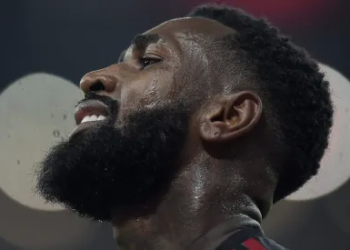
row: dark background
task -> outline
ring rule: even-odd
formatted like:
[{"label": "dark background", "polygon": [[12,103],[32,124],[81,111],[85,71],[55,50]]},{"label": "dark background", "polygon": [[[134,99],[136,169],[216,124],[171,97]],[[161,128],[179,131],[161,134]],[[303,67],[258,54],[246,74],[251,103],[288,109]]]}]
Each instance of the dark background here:
[{"label": "dark background", "polygon": [[[195,0],[162,1],[158,0],[130,0],[126,1],[108,0],[61,0],[57,1],[39,0],[0,0],[0,23],[1,27],[0,52],[0,95],[10,84],[27,75],[40,72],[56,75],[77,84],[83,75],[89,71],[105,67],[117,61],[120,53],[129,43],[134,36],[168,19],[182,16],[189,12],[192,6],[204,2]],[[348,61],[350,56],[350,29],[349,0],[282,0],[278,1],[246,0],[236,1],[232,0],[223,2],[242,8],[256,15],[268,17],[270,21],[292,37],[295,42],[305,47],[318,60],[332,66],[350,78],[350,65]],[[2,192],[0,181],[0,250],[93,250],[98,249],[111,250],[116,248],[109,225],[82,221],[65,211],[47,211],[29,208],[17,201],[9,193]],[[330,195],[311,201],[282,201],[274,209],[264,225],[267,234],[280,243],[292,249],[345,250],[350,249],[350,220],[348,212],[350,208],[349,196],[350,192],[350,180]],[[6,160],[7,156],[0,153],[0,157]],[[17,185],[17,180],[13,180],[13,185]]]}]

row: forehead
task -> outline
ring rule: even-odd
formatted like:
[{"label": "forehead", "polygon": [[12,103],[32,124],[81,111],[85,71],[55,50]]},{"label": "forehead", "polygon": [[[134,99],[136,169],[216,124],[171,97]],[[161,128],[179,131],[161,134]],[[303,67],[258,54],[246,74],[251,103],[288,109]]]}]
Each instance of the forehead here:
[{"label": "forehead", "polygon": [[198,17],[185,17],[171,20],[163,23],[145,32],[144,34],[156,34],[168,42],[173,42],[177,43],[181,41],[189,38],[200,37],[219,38],[224,36],[235,32],[234,30],[214,20]]},{"label": "forehead", "polygon": [[170,35],[170,34],[181,33],[186,33],[190,31],[195,33],[217,37],[230,33],[234,32],[234,30],[214,20],[200,17],[185,17],[183,18],[173,19],[165,22],[144,33],[149,34],[158,33]]}]

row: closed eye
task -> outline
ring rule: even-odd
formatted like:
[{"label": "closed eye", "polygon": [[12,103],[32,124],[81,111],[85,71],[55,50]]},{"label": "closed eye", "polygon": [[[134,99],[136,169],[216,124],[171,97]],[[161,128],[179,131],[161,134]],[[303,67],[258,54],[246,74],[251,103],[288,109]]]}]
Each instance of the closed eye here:
[{"label": "closed eye", "polygon": [[162,59],[153,57],[141,57],[143,58],[139,58],[139,62],[141,66],[141,70],[147,69],[149,67],[154,64],[158,63],[162,61]]}]

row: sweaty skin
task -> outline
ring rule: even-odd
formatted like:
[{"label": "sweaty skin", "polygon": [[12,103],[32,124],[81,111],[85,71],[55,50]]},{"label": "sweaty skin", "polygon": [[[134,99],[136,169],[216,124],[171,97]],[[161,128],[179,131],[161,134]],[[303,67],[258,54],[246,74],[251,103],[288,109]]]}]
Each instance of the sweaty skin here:
[{"label": "sweaty skin", "polygon": [[[150,214],[125,221],[123,218],[129,213],[138,214],[138,208],[122,209],[114,208],[112,222],[116,232],[117,241],[122,249],[139,250],[155,250],[159,249],[176,250],[190,249],[194,250],[213,249],[232,233],[246,225],[259,225],[269,209],[273,190],[266,188],[269,178],[264,179],[265,169],[251,166],[262,166],[259,156],[252,159],[249,166],[232,164],[230,154],[234,151],[243,155],[246,141],[241,139],[242,135],[249,134],[259,124],[262,107],[260,99],[255,93],[248,90],[231,95],[217,82],[222,80],[221,73],[217,68],[217,62],[213,64],[214,53],[211,48],[213,41],[235,31],[215,21],[202,18],[182,18],[166,22],[144,33],[144,35],[156,35],[160,38],[144,47],[131,46],[127,50],[121,63],[86,74],[79,85],[86,94],[98,84],[104,85],[104,89],[96,91],[99,95],[104,95],[119,101],[121,106],[118,122],[122,123],[124,117],[136,110],[150,108],[163,105],[177,98],[195,98],[207,90],[207,101],[191,118],[189,134],[177,165],[180,170],[168,191],[158,206],[155,213]],[[142,72],[137,65],[137,58],[141,56],[156,59]],[[249,175],[249,180],[255,183],[254,189],[242,179]],[[257,204],[255,197],[268,197],[264,201]],[[210,89],[216,89],[219,94],[211,95]]]}]

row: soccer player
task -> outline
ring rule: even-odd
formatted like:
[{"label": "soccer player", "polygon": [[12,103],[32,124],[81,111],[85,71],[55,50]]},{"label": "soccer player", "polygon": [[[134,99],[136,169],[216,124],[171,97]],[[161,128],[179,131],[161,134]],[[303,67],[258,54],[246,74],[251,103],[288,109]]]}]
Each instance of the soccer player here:
[{"label": "soccer player", "polygon": [[88,73],[82,79],[80,85],[86,97],[77,106],[75,115],[77,126],[68,139],[53,147],[42,162],[39,172],[38,190],[48,201],[61,203],[78,214],[98,220],[111,222],[117,231],[117,241],[122,249],[163,250],[242,250],[285,249],[264,236],[260,224],[273,204],[295,191],[316,174],[328,143],[333,111],[328,84],[316,63],[304,50],[293,44],[274,27],[239,10],[223,6],[208,5],[199,7],[186,17],[168,21],[136,37],[117,63],[106,68]]}]

